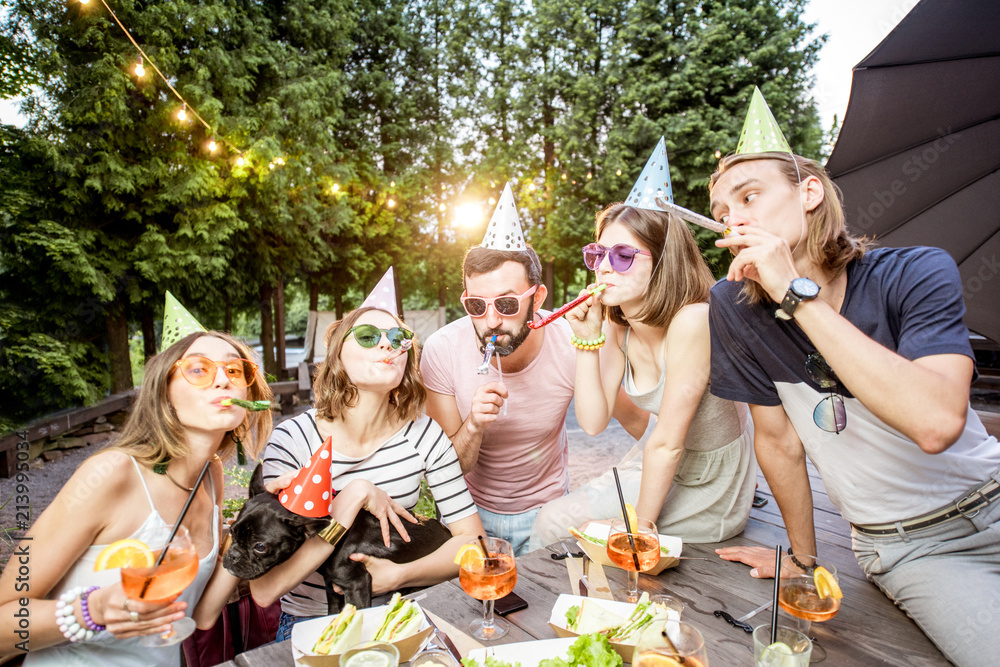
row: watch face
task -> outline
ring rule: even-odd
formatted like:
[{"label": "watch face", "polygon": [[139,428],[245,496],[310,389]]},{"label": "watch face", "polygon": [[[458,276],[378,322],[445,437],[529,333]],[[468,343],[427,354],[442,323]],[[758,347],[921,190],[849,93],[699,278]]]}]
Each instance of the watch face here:
[{"label": "watch face", "polygon": [[791,288],[794,293],[801,298],[806,299],[817,297],[820,287],[814,282],[807,278],[797,278],[791,282]]}]

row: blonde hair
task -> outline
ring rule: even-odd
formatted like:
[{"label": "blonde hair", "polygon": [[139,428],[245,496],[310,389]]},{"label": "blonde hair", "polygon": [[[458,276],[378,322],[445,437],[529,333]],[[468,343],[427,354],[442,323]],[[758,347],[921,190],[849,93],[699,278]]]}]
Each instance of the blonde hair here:
[{"label": "blonde hair", "polygon": [[[805,247],[808,259],[831,278],[838,276],[850,262],[861,258],[873,242],[865,237],[853,237],[847,230],[841,191],[823,168],[817,162],[801,156],[778,152],[732,155],[724,157],[711,177],[709,184],[710,194],[721,176],[736,165],[758,160],[773,160],[789,185],[794,188],[810,177],[815,177],[820,181],[824,194],[823,200],[810,212],[805,213],[808,225]],[[743,296],[751,305],[769,299],[766,291],[757,282],[746,280],[743,287]]]},{"label": "blonde hair", "polygon": [[[359,390],[347,374],[340,356],[347,333],[364,313],[375,310],[391,315],[400,326],[406,326],[399,318],[385,309],[370,307],[362,307],[350,312],[342,319],[329,325],[325,333],[325,340],[327,348],[325,360],[319,365],[314,382],[315,404],[318,416],[331,421],[342,418],[349,410],[358,404]],[[403,377],[397,389],[390,393],[389,401],[394,407],[393,414],[399,421],[410,421],[418,418],[422,413],[426,397],[426,391],[423,385],[418,363],[418,347],[414,339],[414,345],[408,354]]]},{"label": "blonde hair", "polygon": [[[214,337],[232,345],[241,357],[259,364],[253,383],[247,389],[247,400],[271,400],[273,394],[260,369],[259,360],[246,345],[227,334],[215,331],[208,331],[189,334],[149,360],[145,368],[143,382],[131,411],[122,429],[121,435],[114,447],[131,455],[139,462],[149,466],[185,458],[191,453],[185,436],[185,428],[180,422],[169,397],[170,379],[176,364],[195,341],[202,337]],[[236,451],[234,436],[242,439],[246,453],[253,458],[262,450],[272,430],[271,410],[256,412],[247,411],[243,421],[236,429],[227,433],[218,452],[220,458],[226,459]]]},{"label": "blonde hair", "polygon": [[[596,235],[599,239],[603,231],[613,224],[621,224],[633,234],[650,252],[654,263],[648,287],[635,320],[650,326],[665,328],[681,308],[689,304],[707,302],[714,278],[703,258],[691,232],[685,223],[671,214],[664,212],[635,208],[622,203],[613,203],[597,214]],[[606,317],[616,324],[627,326],[628,322],[619,306],[605,307]]]}]

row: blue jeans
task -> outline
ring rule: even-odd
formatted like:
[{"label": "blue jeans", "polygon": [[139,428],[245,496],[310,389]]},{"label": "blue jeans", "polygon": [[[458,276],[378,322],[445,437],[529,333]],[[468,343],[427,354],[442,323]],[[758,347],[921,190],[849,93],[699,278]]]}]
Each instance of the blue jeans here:
[{"label": "blue jeans", "polygon": [[949,660],[960,667],[994,664],[1000,652],[1000,634],[996,630],[1000,617],[1000,500],[995,500],[970,519],[961,517],[926,529],[909,533],[900,529],[897,535],[869,536],[852,529],[853,551],[866,576],[913,619]]},{"label": "blue jeans", "polygon": [[275,642],[279,642],[291,639],[292,628],[294,624],[303,621],[309,620],[314,617],[294,616],[281,611]]},{"label": "blue jeans", "polygon": [[515,556],[520,556],[528,553],[528,543],[534,522],[541,508],[537,508],[518,514],[502,514],[494,513],[479,507],[478,512],[486,531],[488,535],[506,540],[511,543]]}]

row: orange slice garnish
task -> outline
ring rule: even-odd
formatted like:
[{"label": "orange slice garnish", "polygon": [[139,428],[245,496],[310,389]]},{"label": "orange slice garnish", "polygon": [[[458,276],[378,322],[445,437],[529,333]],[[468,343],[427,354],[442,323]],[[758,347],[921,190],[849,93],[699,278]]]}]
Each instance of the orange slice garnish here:
[{"label": "orange slice garnish", "polygon": [[453,562],[461,567],[468,569],[475,569],[484,567],[485,561],[480,548],[476,545],[470,544],[465,544],[457,552]]},{"label": "orange slice garnish", "polygon": [[637,660],[633,663],[639,667],[681,667],[681,663],[674,658],[652,651],[647,651],[637,656]]},{"label": "orange slice garnish", "polygon": [[821,599],[825,599],[831,596],[836,599],[842,598],[843,594],[835,577],[827,570],[821,566],[817,566],[814,571],[814,580],[818,595]]},{"label": "orange slice garnish", "polygon": [[633,505],[629,504],[626,504],[626,510],[628,526],[628,532],[634,534],[638,533],[638,521],[636,511]]},{"label": "orange slice garnish", "polygon": [[99,554],[95,563],[94,571],[125,567],[152,567],[155,562],[153,553],[144,542],[133,539],[122,539],[114,542],[103,549]]}]

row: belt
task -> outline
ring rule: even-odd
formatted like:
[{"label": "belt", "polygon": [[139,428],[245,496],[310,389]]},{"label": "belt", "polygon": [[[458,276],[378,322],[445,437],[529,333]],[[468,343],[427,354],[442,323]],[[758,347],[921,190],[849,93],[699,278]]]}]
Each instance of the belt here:
[{"label": "belt", "polygon": [[898,527],[909,532],[929,528],[959,517],[972,518],[976,516],[982,508],[1000,496],[1000,482],[991,479],[980,487],[969,492],[958,501],[927,513],[898,522],[862,525],[852,524],[853,528],[861,533],[869,535],[879,535],[898,534]]}]

